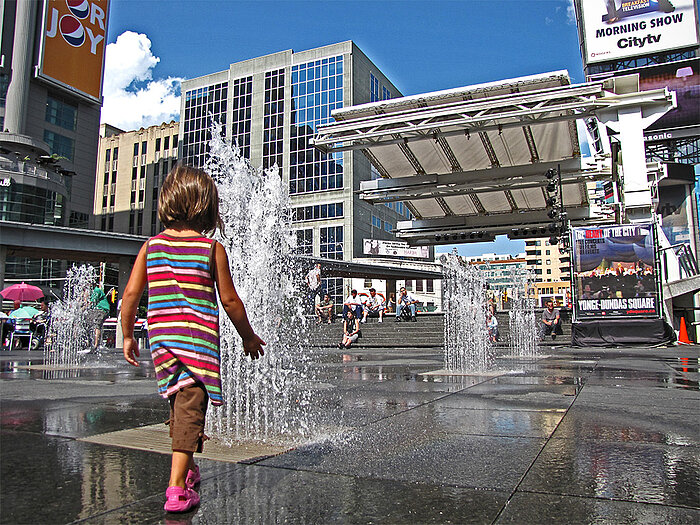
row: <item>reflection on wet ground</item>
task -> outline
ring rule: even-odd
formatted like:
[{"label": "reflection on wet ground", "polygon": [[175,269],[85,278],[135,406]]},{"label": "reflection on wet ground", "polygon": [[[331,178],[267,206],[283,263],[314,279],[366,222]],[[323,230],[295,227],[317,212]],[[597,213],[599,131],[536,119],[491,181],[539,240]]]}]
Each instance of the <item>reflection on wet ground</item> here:
[{"label": "reflection on wet ground", "polygon": [[185,516],[166,516],[161,509],[170,460],[161,454],[78,441],[88,436],[163,422],[168,416],[167,404],[156,396],[152,365],[144,358],[140,368],[127,367],[117,350],[101,356],[88,356],[78,369],[42,370],[43,356],[32,352],[2,352],[0,356],[0,523],[67,523],[82,520],[92,523],[519,523],[696,523],[700,522],[700,419],[699,356],[696,346],[665,349],[548,349],[546,358],[520,361],[508,356],[499,358],[495,372],[481,375],[424,375],[443,367],[440,349],[362,350],[315,349],[314,405],[323,434],[287,453],[245,465],[202,460],[201,506]]}]

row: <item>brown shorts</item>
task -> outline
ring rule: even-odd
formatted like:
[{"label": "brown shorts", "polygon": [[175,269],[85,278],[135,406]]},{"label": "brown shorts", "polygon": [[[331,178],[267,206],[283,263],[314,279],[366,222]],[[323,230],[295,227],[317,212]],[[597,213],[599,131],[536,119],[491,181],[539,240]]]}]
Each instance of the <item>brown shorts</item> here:
[{"label": "brown shorts", "polygon": [[205,420],[208,401],[208,396],[205,389],[202,385],[196,384],[183,389],[169,397],[170,407],[170,419],[169,424],[173,451],[202,452]]}]

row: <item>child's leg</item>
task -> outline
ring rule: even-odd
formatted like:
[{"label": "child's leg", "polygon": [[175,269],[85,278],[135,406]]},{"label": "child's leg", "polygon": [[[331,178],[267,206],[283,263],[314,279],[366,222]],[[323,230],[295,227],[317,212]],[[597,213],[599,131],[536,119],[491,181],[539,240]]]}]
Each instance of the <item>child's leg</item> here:
[{"label": "child's leg", "polygon": [[174,450],[172,454],[171,469],[169,484],[168,486],[178,486],[184,488],[185,486],[185,480],[189,469],[194,470],[193,452],[185,451],[178,451]]},{"label": "child's leg", "polygon": [[195,465],[193,457],[193,452],[201,452],[204,435],[205,416],[208,402],[208,397],[203,386],[199,385],[195,385],[185,388],[170,397],[171,407],[170,434],[172,438],[172,450],[171,473],[169,486],[176,486],[185,487],[185,481],[189,470],[195,470]]}]

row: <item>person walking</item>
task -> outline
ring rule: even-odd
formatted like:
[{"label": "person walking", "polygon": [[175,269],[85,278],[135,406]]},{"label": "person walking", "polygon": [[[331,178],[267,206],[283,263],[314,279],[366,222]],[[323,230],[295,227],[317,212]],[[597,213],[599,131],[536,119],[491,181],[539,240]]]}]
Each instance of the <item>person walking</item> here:
[{"label": "person walking", "polygon": [[93,290],[90,296],[90,308],[87,313],[87,318],[88,322],[93,328],[93,339],[91,348],[86,351],[96,352],[104,349],[101,343],[103,331],[103,325],[105,320],[108,316],[110,311],[110,306],[105,293],[100,286],[96,286]]},{"label": "person walking", "polygon": [[305,279],[308,289],[307,298],[313,312],[315,308],[315,300],[317,295],[321,296],[322,291],[321,282],[321,264],[317,263],[307,274]]},{"label": "person walking", "polygon": [[265,343],[252,329],[243,304],[232,282],[227,255],[221,244],[204,235],[222,226],[216,186],[210,176],[202,170],[179,165],[171,171],[162,185],[158,201],[158,215],[166,230],[146,242],[139,252],[123,295],[122,305],[123,353],[128,364],[138,367],[139,347],[134,335],[134,322],[136,309],[144,288],[148,283],[148,319],[151,353],[155,368],[159,394],[170,403],[170,435],[172,439],[171,468],[164,509],[170,512],[186,512],[199,504],[200,498],[195,489],[201,478],[192,454],[203,451],[205,417],[209,400],[215,406],[224,404],[221,387],[219,341],[219,314],[216,292],[223,307],[242,339],[244,353],[254,359],[264,355],[263,347]]}]

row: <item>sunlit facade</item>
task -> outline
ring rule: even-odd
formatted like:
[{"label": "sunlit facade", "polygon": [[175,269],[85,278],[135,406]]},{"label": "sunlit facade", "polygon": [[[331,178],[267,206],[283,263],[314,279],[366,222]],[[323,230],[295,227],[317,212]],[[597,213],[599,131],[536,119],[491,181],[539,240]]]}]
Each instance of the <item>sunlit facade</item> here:
[{"label": "sunlit facade", "polygon": [[[180,141],[182,162],[197,166],[204,165],[213,121],[221,125],[224,135],[239,147],[242,155],[254,165],[267,169],[277,166],[290,194],[293,210],[292,220],[297,240],[297,251],[301,254],[340,260],[352,260],[363,256],[363,238],[396,240],[392,230],[398,221],[411,217],[408,208],[397,202],[376,207],[360,200],[356,193],[360,182],[379,176],[360,152],[324,154],[312,146],[311,141],[319,125],[330,122],[333,109],[401,96],[400,92],[353,42],[349,41],[300,52],[289,50],[232,64],[228,70],[184,81],[182,85]],[[345,292],[343,279],[326,279],[324,285],[338,300]]]}]

